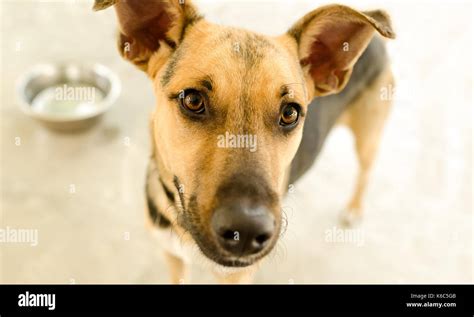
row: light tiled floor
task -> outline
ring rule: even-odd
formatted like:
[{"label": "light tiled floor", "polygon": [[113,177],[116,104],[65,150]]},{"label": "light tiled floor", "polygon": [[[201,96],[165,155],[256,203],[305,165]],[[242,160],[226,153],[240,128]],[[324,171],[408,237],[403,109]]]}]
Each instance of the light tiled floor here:
[{"label": "light tiled floor", "polygon": [[[0,244],[0,283],[167,283],[167,274],[156,243],[143,228],[143,180],[149,147],[147,117],[153,106],[152,89],[145,76],[120,59],[115,49],[115,20],[112,11],[96,13],[90,11],[91,1],[42,2],[1,0],[1,174],[1,227],[39,229],[39,244],[35,247],[12,243]],[[333,130],[316,165],[296,186],[285,202],[289,223],[286,234],[257,276],[258,283],[473,283],[472,142],[472,6],[469,2],[447,1],[340,1],[361,9],[384,8],[391,13],[399,38],[388,44],[398,85],[397,98],[386,128],[382,144],[366,198],[366,217],[357,232],[361,238],[360,243],[329,243],[326,238],[328,231],[338,226],[337,217],[350,195],[356,171],[351,135],[343,127]],[[14,89],[15,81],[21,73],[39,62],[70,61],[99,61],[117,72],[124,88],[118,103],[95,129],[79,135],[63,135],[52,133],[19,112]],[[198,1],[209,19],[270,34],[280,34],[301,16],[323,2],[293,1]],[[194,282],[211,282],[213,277],[196,265]],[[75,184],[76,193],[69,193],[70,184]],[[16,138],[21,138],[21,146],[14,145]]]}]

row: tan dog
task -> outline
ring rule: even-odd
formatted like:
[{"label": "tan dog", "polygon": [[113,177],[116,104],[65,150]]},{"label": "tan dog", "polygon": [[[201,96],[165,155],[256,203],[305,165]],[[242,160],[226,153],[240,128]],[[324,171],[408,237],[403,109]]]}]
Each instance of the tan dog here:
[{"label": "tan dog", "polygon": [[[390,108],[390,99],[380,99],[380,89],[393,83],[387,63],[383,44],[379,37],[372,39],[376,32],[388,38],[394,38],[388,15],[381,11],[360,12],[341,5],[324,6],[311,12],[298,21],[287,33],[277,37],[270,37],[235,28],[217,25],[206,21],[189,1],[137,0],[96,0],[95,9],[99,10],[114,5],[120,25],[119,48],[121,55],[147,73],[153,84],[157,105],[150,121],[153,150],[148,172],[146,190],[151,224],[166,242],[164,246],[171,270],[172,282],[187,281],[187,264],[190,260],[189,250],[210,260],[221,282],[249,283],[258,262],[271,251],[279,237],[282,219],[280,203],[289,186],[311,166],[334,122],[339,119],[354,131],[360,166],[360,173],[354,196],[347,209],[348,219],[361,215],[361,200],[385,120]],[[320,97],[340,93],[330,97]]]}]

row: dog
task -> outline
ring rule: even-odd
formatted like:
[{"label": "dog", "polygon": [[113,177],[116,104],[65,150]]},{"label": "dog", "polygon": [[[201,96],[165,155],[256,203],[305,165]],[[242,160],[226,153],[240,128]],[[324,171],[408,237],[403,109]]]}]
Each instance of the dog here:
[{"label": "dog", "polygon": [[302,17],[283,36],[271,37],[236,28],[208,23],[190,0],[95,0],[94,10],[101,10],[114,6],[119,25],[118,48],[122,57],[146,73],[152,82],[157,104],[150,120],[152,150],[146,180],[147,220],[149,225],[161,239],[173,283],[189,282],[189,263],[199,257],[208,262],[221,283],[250,283],[259,264],[275,245],[279,238],[282,226],[281,202],[290,185],[299,179],[313,164],[328,133],[336,122],[344,124],[353,132],[360,169],[354,194],[344,214],[347,224],[362,216],[362,199],[386,119],[391,107],[391,98],[381,98],[381,89],[395,85],[382,38],[396,38],[388,14],[380,10],[362,12],[343,5],[329,5],[318,8]]}]

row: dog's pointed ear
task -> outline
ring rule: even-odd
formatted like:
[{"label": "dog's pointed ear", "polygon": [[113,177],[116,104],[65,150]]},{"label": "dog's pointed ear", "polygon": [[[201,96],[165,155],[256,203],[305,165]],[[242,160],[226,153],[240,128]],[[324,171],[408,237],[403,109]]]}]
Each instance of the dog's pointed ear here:
[{"label": "dog's pointed ear", "polygon": [[163,46],[166,46],[173,51],[182,40],[186,27],[202,19],[193,5],[190,0],[96,0],[93,9],[97,11],[105,9],[114,5],[119,24],[120,34],[118,40],[118,47],[122,56],[143,70],[147,72],[148,65],[148,61],[151,55]]},{"label": "dog's pointed ear", "polygon": [[386,37],[391,38],[395,37],[389,17],[385,12],[377,10],[376,11],[360,12],[343,5],[328,5],[315,10],[301,18],[287,33],[296,40],[298,47],[298,57],[305,73],[314,84],[316,97],[339,92],[345,87],[352,72],[352,68],[371,40],[375,31]]}]

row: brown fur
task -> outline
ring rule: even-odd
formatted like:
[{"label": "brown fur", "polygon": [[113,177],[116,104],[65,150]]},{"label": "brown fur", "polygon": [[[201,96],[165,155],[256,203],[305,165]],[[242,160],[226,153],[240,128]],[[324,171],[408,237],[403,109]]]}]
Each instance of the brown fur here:
[{"label": "brown fur", "polygon": [[362,200],[368,181],[369,173],[376,155],[386,119],[390,111],[392,103],[390,99],[382,100],[380,97],[380,87],[394,87],[393,75],[388,67],[348,108],[339,119],[339,123],[345,125],[350,128],[354,136],[355,146],[359,167],[359,172],[354,192],[352,197],[342,217],[343,224],[352,225],[354,221],[358,221],[362,215]]},{"label": "brown fur", "polygon": [[[203,19],[189,1],[183,6],[174,1],[167,1],[165,6],[159,1],[150,1],[153,10],[136,5],[136,0],[115,4],[120,25],[119,48],[122,55],[148,74],[153,84],[157,105],[150,121],[153,153],[149,176],[149,197],[184,242],[194,242],[208,258],[218,262],[223,252],[216,244],[209,225],[213,210],[229,196],[242,194],[259,199],[271,209],[279,228],[281,221],[280,201],[286,190],[289,167],[301,141],[303,122],[290,132],[282,132],[278,125],[280,104],[290,102],[301,105],[302,122],[308,105],[314,97],[337,92],[344,88],[356,61],[367,45],[375,30],[387,37],[393,37],[388,16],[381,11],[359,12],[344,6],[326,6],[309,13],[293,26],[288,33],[278,37],[269,37],[240,29],[212,24]],[[341,120],[351,128],[355,135],[361,170],[357,187],[349,208],[359,215],[361,208],[361,197],[367,182],[367,176],[389,107],[389,102],[380,102],[376,96],[379,86],[392,82],[388,69],[344,114]],[[203,91],[210,100],[208,120],[192,120],[181,112],[176,97],[187,87]],[[217,137],[226,133],[258,135],[258,150],[253,153],[246,149],[217,147]],[[245,260],[244,265],[255,264],[241,273],[224,274],[223,280],[229,282],[247,281],[259,260],[272,249],[268,247],[265,252]],[[166,256],[172,268],[173,281],[177,282],[186,275],[185,263],[171,253]],[[116,2],[96,0],[96,9],[102,9]],[[346,41],[350,41],[350,50],[344,53],[339,47]],[[176,203],[170,205],[170,191],[174,191]],[[147,19],[140,19],[143,11],[147,13]],[[167,190],[156,181],[158,177]],[[273,239],[272,246],[278,238],[277,234]],[[355,35],[346,40],[346,34]],[[316,36],[322,41],[315,44]],[[139,8],[130,11],[134,4]],[[128,44],[132,50],[124,50]]]}]

